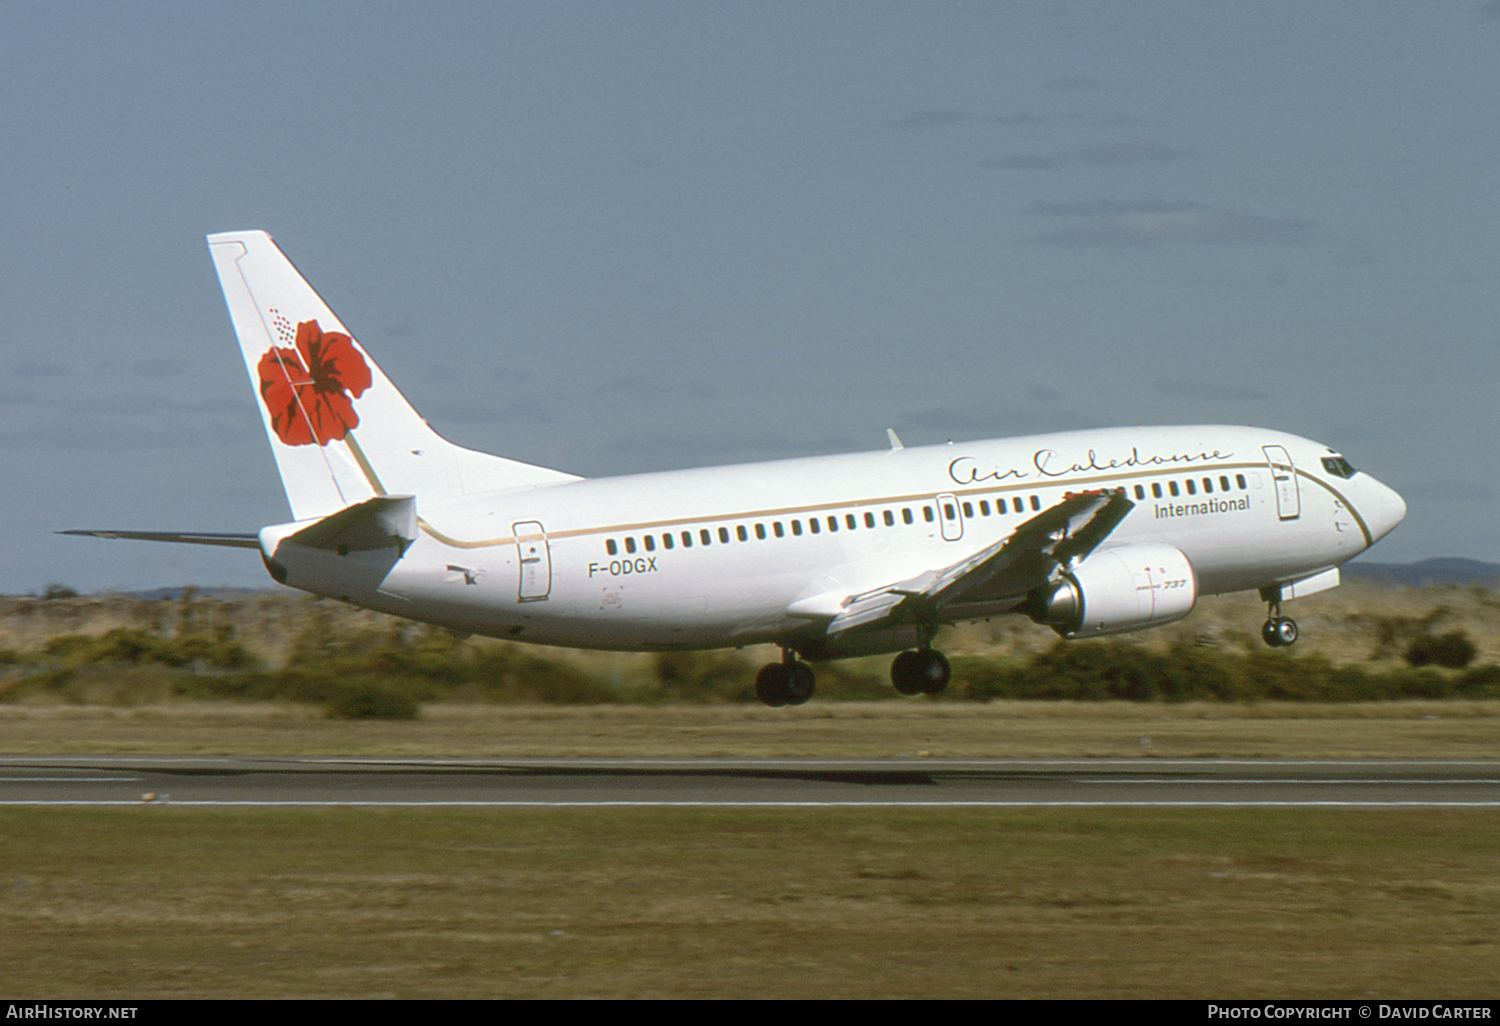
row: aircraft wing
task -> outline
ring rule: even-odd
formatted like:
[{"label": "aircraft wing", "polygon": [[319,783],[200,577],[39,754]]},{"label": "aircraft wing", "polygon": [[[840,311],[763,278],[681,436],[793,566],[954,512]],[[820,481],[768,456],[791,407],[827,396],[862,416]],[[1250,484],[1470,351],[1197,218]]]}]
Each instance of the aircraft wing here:
[{"label": "aircraft wing", "polygon": [[891,584],[847,596],[825,595],[794,604],[789,613],[816,618],[828,617],[824,632],[829,636],[860,628],[916,622],[934,625],[1009,611],[1021,597],[1052,579],[1058,570],[1090,554],[1135,506],[1122,490],[1075,493],[1018,526],[1011,535],[950,565]]}]

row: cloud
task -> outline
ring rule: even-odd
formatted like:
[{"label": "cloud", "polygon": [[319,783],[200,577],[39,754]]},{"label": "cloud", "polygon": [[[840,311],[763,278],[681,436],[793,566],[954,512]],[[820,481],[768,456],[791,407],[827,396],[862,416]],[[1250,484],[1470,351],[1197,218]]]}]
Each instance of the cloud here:
[{"label": "cloud", "polygon": [[1128,212],[1088,218],[1085,222],[1028,240],[1037,244],[1071,247],[1105,247],[1150,248],[1165,243],[1216,245],[1300,245],[1309,242],[1315,234],[1315,222],[1299,217],[1275,217],[1191,209],[1155,212]]},{"label": "cloud", "polygon": [[972,120],[971,114],[958,110],[914,111],[900,118],[890,120],[886,122],[887,127],[900,131],[910,131],[949,126]]},{"label": "cloud", "polygon": [[1447,478],[1427,479],[1410,490],[1406,494],[1420,494],[1425,501],[1492,503],[1495,497],[1494,491],[1486,485],[1467,479]]},{"label": "cloud", "polygon": [[1055,91],[1078,92],[1095,92],[1102,91],[1104,87],[1098,79],[1092,76],[1070,76],[1050,79],[1042,83],[1042,88]]},{"label": "cloud", "polygon": [[1169,214],[1203,210],[1205,205],[1192,201],[1173,201],[1150,197],[1131,200],[1120,200],[1101,198],[1061,203],[1037,203],[1031,208],[1032,212],[1052,216],[1075,217],[1116,217],[1134,214]]},{"label": "cloud", "polygon": [[1116,166],[1141,162],[1173,162],[1181,160],[1192,159],[1195,155],[1189,151],[1172,149],[1164,144],[1153,140],[1119,140],[1111,142],[1082,147],[1074,155],[1078,162],[1091,166]]},{"label": "cloud", "polygon": [[1117,167],[1137,163],[1164,163],[1196,159],[1196,154],[1191,151],[1175,149],[1155,140],[1126,139],[1085,146],[1063,153],[1050,155],[1016,154],[980,161],[980,167],[999,170],[1053,170],[1068,167]]},{"label": "cloud", "polygon": [[1016,154],[980,161],[980,167],[995,170],[1054,170],[1064,166],[1066,162],[1065,158]]},{"label": "cloud", "polygon": [[997,115],[986,118],[986,123],[1010,126],[1018,126],[1031,127],[1050,123],[1051,119],[1045,116],[1019,111],[1009,115]]},{"label": "cloud", "polygon": [[718,390],[709,382],[696,380],[675,380],[635,376],[619,376],[591,390],[590,395],[598,398],[614,400],[626,399],[645,404],[657,403],[664,400],[680,403],[712,401],[718,398]]},{"label": "cloud", "polygon": [[1258,390],[1242,385],[1227,385],[1191,379],[1168,378],[1162,377],[1153,382],[1151,387],[1154,392],[1163,396],[1213,402],[1234,402],[1263,401],[1268,397]]},{"label": "cloud", "polygon": [[64,377],[71,375],[70,370],[60,365],[35,361],[23,361],[15,366],[13,372],[16,377],[23,378]]},{"label": "cloud", "polygon": [[185,372],[188,366],[186,361],[178,358],[154,358],[135,362],[131,366],[131,372],[138,376],[149,378],[158,379],[178,376]]}]

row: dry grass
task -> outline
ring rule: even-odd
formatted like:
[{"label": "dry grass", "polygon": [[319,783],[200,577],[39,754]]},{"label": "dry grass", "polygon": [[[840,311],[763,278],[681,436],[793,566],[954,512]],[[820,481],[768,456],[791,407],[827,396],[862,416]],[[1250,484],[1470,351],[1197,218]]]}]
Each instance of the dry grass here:
[{"label": "dry grass", "polygon": [[102,811],[0,810],[0,932],[8,992],[56,997],[994,997],[1485,998],[1500,987],[1500,861],[1493,813],[1466,811],[923,811],[701,810],[228,812],[152,808]]},{"label": "dry grass", "polygon": [[179,703],[138,708],[0,706],[0,752],[11,754],[145,753],[168,754],[519,757],[933,757],[956,758],[1110,757],[1493,758],[1500,749],[1500,701],[1423,701],[1322,705],[1310,703],[1227,704],[1002,702],[974,705],[912,701],[813,704],[797,709],[769,709],[758,706],[493,706],[431,705],[416,722],[326,720],[310,707],[224,703]]}]

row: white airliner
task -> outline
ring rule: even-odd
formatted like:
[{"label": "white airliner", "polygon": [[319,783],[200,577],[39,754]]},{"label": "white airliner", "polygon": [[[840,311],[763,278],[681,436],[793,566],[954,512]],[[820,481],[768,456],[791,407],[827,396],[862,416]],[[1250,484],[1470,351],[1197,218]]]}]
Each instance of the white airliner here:
[{"label": "white airliner", "polygon": [[1406,515],[1402,497],[1321,444],[1282,432],[1233,426],[1135,427],[907,448],[889,431],[889,450],[592,480],[466,449],[445,441],[419,416],[263,231],[211,234],[207,239],[295,520],[249,535],[100,531],[68,533],[257,548],[274,580],[312,593],[460,631],[541,644],[649,652],[775,643],[784,656],[758,673],[756,691],[768,705],[805,703],[815,687],[809,662],[894,651],[892,682],[904,694],[941,692],[950,678],[947,660],[930,645],[940,626],[1007,613],[1024,614],[1072,639],[1162,625],[1188,615],[1199,595],[1256,589],[1270,606],[1262,637],[1274,647],[1293,643],[1298,629],[1279,604],[1339,584],[1339,566],[1393,529]]}]

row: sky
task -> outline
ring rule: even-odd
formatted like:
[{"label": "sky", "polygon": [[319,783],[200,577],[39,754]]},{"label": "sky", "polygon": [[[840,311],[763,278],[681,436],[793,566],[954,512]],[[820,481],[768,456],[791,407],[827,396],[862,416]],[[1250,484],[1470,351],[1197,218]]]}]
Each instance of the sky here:
[{"label": "sky", "polygon": [[1316,438],[1405,495],[1408,520],[1368,555],[1382,562],[1457,555],[1498,562],[1500,266],[1500,0],[1214,2],[1210,0],[797,2],[103,3],[0,4],[0,509],[0,594],[269,584],[253,552],[55,536],[63,528],[252,532],[290,517],[202,236],[210,232],[265,228],[436,430],[460,444],[589,476],[884,448],[888,426],[910,445],[1126,424],[1248,423]]}]

